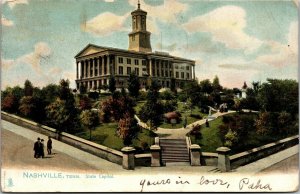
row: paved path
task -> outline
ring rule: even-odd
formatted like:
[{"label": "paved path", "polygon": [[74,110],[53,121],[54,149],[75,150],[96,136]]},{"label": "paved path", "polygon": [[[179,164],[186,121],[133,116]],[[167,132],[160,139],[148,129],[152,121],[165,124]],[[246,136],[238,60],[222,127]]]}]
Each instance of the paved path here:
[{"label": "paved path", "polygon": [[[201,125],[205,124],[206,120],[206,118],[199,120],[191,124],[187,125],[187,127],[185,128],[172,129],[162,128],[159,127],[155,133],[156,133],[160,136],[164,137],[165,138],[176,139],[185,138],[186,134],[192,130],[193,126],[197,125],[197,124]],[[224,113],[218,112],[217,112],[210,117],[215,118],[213,119],[209,119],[210,121],[215,119],[221,116],[235,112],[237,111],[229,111],[227,112],[222,112]]]},{"label": "paved path", "polygon": [[2,119],[1,124],[3,153],[5,157],[6,162],[4,162],[8,167],[10,163],[18,167],[33,168],[42,168],[53,169],[51,168],[59,169],[59,168],[63,169],[67,168],[71,169],[78,168],[84,170],[123,170],[121,166],[110,162],[66,144],[56,140],[52,139],[54,151],[55,154],[50,157],[52,158],[40,159],[33,159],[33,143],[36,141],[37,137],[44,138],[42,139],[47,140],[46,136],[3,120]]}]

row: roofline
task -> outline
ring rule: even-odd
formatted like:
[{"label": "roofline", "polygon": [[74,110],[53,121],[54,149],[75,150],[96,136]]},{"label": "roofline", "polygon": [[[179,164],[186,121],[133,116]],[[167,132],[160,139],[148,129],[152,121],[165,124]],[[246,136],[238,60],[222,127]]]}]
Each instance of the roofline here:
[{"label": "roofline", "polygon": [[169,55],[165,55],[153,52],[149,53],[150,52],[141,52],[128,50],[116,48],[110,47],[99,46],[94,44],[89,44],[77,54],[74,58],[77,59],[88,47],[92,46],[98,48],[103,49],[107,51],[118,51],[133,54],[152,56],[159,56],[167,58],[171,58],[177,60],[182,60],[194,63],[195,65],[195,61],[193,60],[180,57]]}]

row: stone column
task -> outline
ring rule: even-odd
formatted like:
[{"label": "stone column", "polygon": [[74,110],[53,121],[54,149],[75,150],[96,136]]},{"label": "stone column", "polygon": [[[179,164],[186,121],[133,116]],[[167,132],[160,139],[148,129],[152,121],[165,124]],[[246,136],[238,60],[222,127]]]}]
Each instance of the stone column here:
[{"label": "stone column", "polygon": [[135,158],[134,155],[135,149],[132,147],[125,147],[121,149],[121,150],[123,154],[123,160],[122,165],[124,169],[130,170],[134,170],[135,166],[135,160],[134,162]]},{"label": "stone column", "polygon": [[81,80],[84,76],[84,65],[83,61],[80,62],[81,65],[81,69],[80,76],[81,74],[80,78]]},{"label": "stone column", "polygon": [[161,165],[161,149],[159,145],[153,145],[150,147],[151,155],[151,167],[160,167]]},{"label": "stone column", "polygon": [[87,60],[87,70],[88,68],[87,72],[88,76],[86,77],[90,77],[90,69],[91,67],[90,60]]},{"label": "stone column", "polygon": [[154,58],[152,61],[153,70],[152,74],[153,75],[151,76],[156,75],[156,63]]},{"label": "stone column", "polygon": [[193,65],[193,79],[197,78],[195,76],[195,65]]},{"label": "stone column", "polygon": [[190,152],[191,166],[199,166],[201,165],[200,160],[200,156],[201,148],[200,146],[196,144],[192,144],[190,147]]},{"label": "stone column", "polygon": [[108,55],[107,58],[107,74],[110,75],[111,74],[110,69],[110,63],[111,63],[110,59],[110,55]]},{"label": "stone column", "polygon": [[149,76],[153,77],[152,76],[152,59],[149,59]]},{"label": "stone column", "polygon": [[80,78],[79,77],[79,70],[78,65],[79,67],[79,62],[76,62],[76,79]]},{"label": "stone column", "polygon": [[159,137],[155,137],[155,145],[159,145]]},{"label": "stone column", "polygon": [[220,147],[216,150],[218,154],[218,167],[221,172],[227,172],[231,170],[230,164],[229,153],[231,150],[227,147]]},{"label": "stone column", "polygon": [[97,62],[97,66],[98,72],[98,76],[100,76],[100,58],[98,57],[96,58]]},{"label": "stone column", "polygon": [[89,77],[88,76],[88,63],[86,59],[84,63],[85,69],[85,78]]},{"label": "stone column", "polygon": [[104,67],[105,63],[104,65],[105,59],[104,61],[104,56],[102,56],[102,60],[101,64],[102,72],[101,74],[103,77],[104,73]]}]

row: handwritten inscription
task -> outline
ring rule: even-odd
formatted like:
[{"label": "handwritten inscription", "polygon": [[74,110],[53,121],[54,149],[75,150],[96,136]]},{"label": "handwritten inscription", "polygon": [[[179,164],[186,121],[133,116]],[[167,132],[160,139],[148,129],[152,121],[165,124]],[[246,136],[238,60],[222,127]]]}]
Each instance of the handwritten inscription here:
[{"label": "handwritten inscription", "polygon": [[[205,176],[201,176],[198,182],[194,183],[191,183],[191,181],[178,177],[175,179],[168,178],[162,179],[152,179],[146,180],[148,179],[142,179],[139,184],[141,188],[141,192],[148,188],[152,187],[152,188],[164,186],[181,185],[190,185],[195,186],[195,184],[202,186],[209,186],[220,187],[224,189],[224,191],[234,186],[231,185],[237,185],[235,184],[231,184],[227,181],[223,179],[217,178],[206,178]],[[262,179],[258,179],[252,180],[248,178],[242,178],[238,183],[238,188],[232,188],[234,189],[238,189],[241,191],[247,190],[264,191],[272,191],[272,186],[268,183],[262,183]]]},{"label": "handwritten inscription", "polygon": [[249,178],[244,178],[240,180],[239,185],[239,190],[242,190],[246,188],[253,190],[266,190],[271,191],[272,189],[270,185],[271,184],[263,184],[261,183],[261,179],[259,179],[259,180],[255,182],[251,182]]},{"label": "handwritten inscription", "polygon": [[228,182],[221,179],[206,179],[203,175],[200,179],[200,183],[198,184],[203,185],[215,185],[226,186],[224,187],[229,188],[230,184]]}]

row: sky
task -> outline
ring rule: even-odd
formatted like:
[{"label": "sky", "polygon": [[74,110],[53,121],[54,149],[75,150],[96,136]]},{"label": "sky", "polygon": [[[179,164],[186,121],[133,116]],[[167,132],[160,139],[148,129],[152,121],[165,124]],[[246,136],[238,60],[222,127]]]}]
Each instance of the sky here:
[{"label": "sky", "polygon": [[[298,1],[270,0],[243,0],[227,1],[209,0],[140,0],[141,8],[148,12],[147,19],[147,30],[151,32],[151,43],[153,51],[164,51],[176,56],[196,60],[196,76],[199,81],[206,79],[214,80],[215,75],[219,77],[221,85],[230,88],[243,86],[244,80],[250,86],[253,81],[265,82],[267,78],[288,79],[298,80]],[[34,86],[43,87],[50,83],[58,83],[61,78],[70,79],[71,87],[75,87],[76,67],[74,56],[82,50],[88,44],[93,44],[124,49],[128,49],[128,34],[131,30],[131,12],[137,8],[137,0],[1,0],[1,28],[2,32],[1,53],[1,88],[18,85],[23,86],[25,80],[29,79]]]}]

